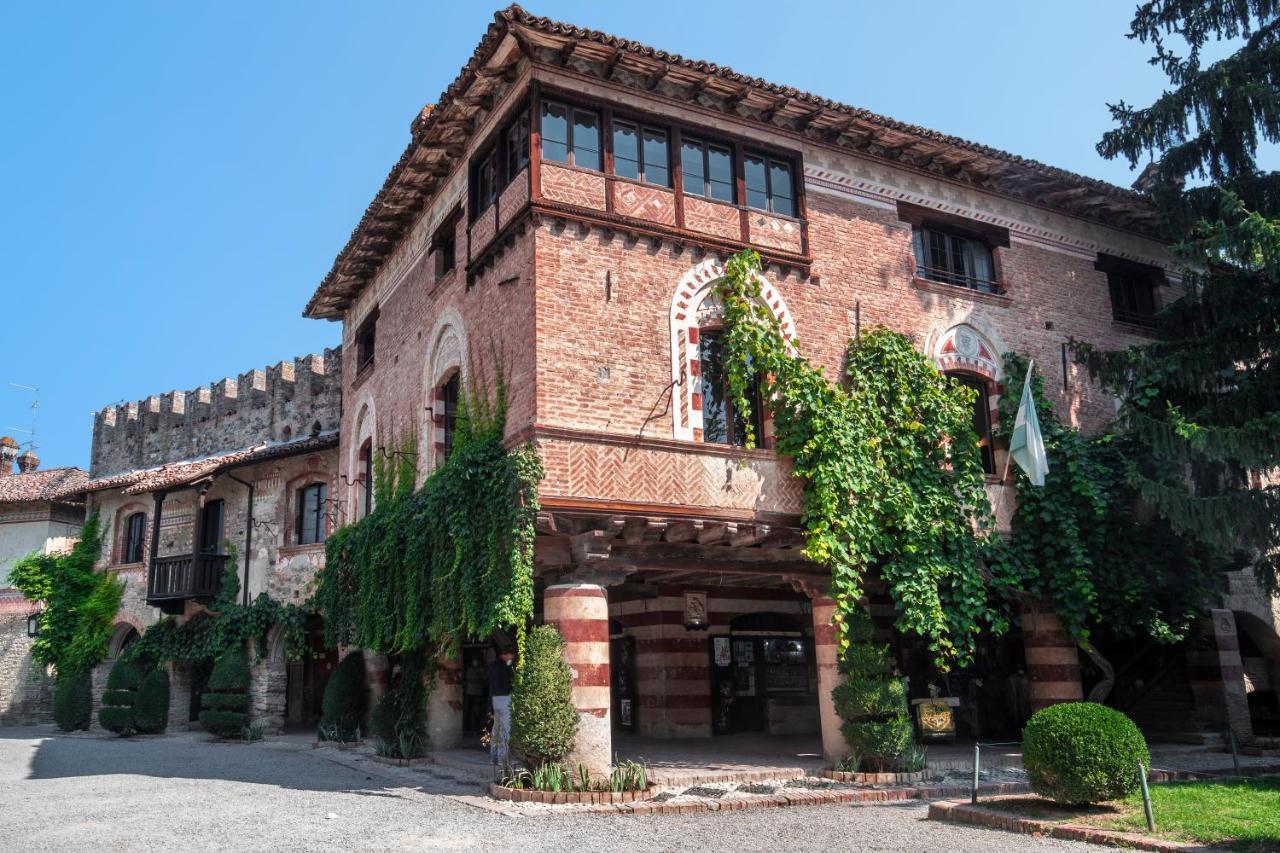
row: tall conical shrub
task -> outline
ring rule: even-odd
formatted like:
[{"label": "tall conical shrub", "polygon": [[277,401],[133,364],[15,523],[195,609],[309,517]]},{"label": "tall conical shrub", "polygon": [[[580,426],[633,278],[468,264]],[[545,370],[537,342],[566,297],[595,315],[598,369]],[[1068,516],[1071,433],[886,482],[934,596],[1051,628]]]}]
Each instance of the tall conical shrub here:
[{"label": "tall conical shrub", "polygon": [[55,722],[63,731],[88,730],[92,719],[92,691],[90,675],[88,671],[66,671],[58,670],[54,683],[53,708]]},{"label": "tall conical shrub", "polygon": [[104,728],[122,736],[128,736],[136,732],[135,709],[137,691],[144,677],[144,667],[143,662],[122,654],[114,663],[109,673],[99,712],[99,721]]},{"label": "tall conical shrub", "polygon": [[250,674],[246,652],[242,645],[225,651],[217,660],[209,678],[208,689],[201,697],[200,725],[207,731],[219,737],[234,738],[242,737],[249,722],[248,710],[250,702],[249,692]]},{"label": "tall conical shrub", "polygon": [[902,680],[893,675],[888,646],[872,642],[873,626],[866,612],[858,611],[847,621],[847,633],[850,643],[840,661],[846,679],[832,691],[836,712],[843,721],[842,733],[861,770],[873,772],[892,772],[900,770],[913,747],[914,733],[909,713],[905,686]]},{"label": "tall conical shrub", "polygon": [[578,716],[571,699],[571,673],[563,658],[564,640],[553,626],[545,625],[533,629],[526,640],[523,660],[515,673],[512,694],[511,717],[511,747],[529,767],[561,761],[572,751],[578,726]]},{"label": "tall conical shrub", "polygon": [[364,724],[368,705],[368,689],[363,651],[357,650],[349,653],[341,660],[326,684],[322,699],[322,718],[320,724],[322,736],[344,742],[355,741]]},{"label": "tall conical shrub", "polygon": [[163,733],[167,727],[170,699],[170,686],[168,672],[162,668],[156,668],[147,673],[138,687],[134,702],[134,723],[139,734],[156,734]]}]

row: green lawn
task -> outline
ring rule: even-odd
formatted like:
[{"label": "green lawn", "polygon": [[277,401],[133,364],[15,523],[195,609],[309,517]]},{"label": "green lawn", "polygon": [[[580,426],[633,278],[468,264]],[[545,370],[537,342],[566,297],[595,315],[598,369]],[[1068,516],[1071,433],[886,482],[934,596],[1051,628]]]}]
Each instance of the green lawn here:
[{"label": "green lawn", "polygon": [[[1185,782],[1154,785],[1150,788],[1158,837],[1220,845],[1251,853],[1263,851],[1280,851],[1280,776],[1212,782]],[[1104,827],[1147,834],[1140,794],[1116,804],[1124,811],[1118,815],[1098,816],[1088,822]]]}]

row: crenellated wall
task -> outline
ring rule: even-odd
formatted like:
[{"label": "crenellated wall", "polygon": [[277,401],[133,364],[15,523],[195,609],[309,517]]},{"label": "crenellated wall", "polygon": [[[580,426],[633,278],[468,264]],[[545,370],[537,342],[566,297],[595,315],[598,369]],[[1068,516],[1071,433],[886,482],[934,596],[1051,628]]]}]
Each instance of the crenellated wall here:
[{"label": "crenellated wall", "polygon": [[106,407],[94,415],[90,476],[100,477],[215,453],[251,447],[259,443],[302,437],[313,431],[317,422],[322,432],[338,429],[341,406],[342,353],[340,346],[258,369],[190,390],[174,390],[135,401]]}]

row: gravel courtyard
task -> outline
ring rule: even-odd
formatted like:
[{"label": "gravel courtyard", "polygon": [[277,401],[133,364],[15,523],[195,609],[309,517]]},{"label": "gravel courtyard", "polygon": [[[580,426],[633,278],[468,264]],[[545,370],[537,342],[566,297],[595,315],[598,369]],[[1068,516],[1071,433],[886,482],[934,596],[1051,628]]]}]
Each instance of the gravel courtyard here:
[{"label": "gravel courtyard", "polygon": [[0,729],[0,836],[12,850],[238,850],[559,850],[607,851],[636,850],[931,850],[962,851],[1091,849],[1083,845],[926,822],[924,804],[771,809],[736,813],[672,816],[511,817],[476,808],[454,798],[480,793],[474,784],[438,769],[427,771],[389,767],[364,758],[285,741],[245,745],[212,744],[197,734],[128,740],[89,735],[61,736],[48,727]]}]

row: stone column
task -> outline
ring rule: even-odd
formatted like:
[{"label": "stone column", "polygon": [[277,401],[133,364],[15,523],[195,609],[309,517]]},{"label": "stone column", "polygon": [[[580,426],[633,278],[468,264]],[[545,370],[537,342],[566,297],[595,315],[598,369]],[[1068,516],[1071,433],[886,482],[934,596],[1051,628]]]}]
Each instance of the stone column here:
[{"label": "stone column", "polygon": [[[390,686],[391,667],[388,657],[384,654],[376,653],[365,650],[364,655],[366,677],[369,693],[369,705],[370,711],[388,691]],[[339,660],[350,650],[346,648],[339,648]]]},{"label": "stone column", "polygon": [[169,732],[190,730],[191,691],[193,674],[191,666],[171,662],[167,665],[170,681],[170,698],[167,728]]},{"label": "stone column", "polygon": [[250,641],[249,659],[252,663],[250,670],[250,702],[249,717],[251,724],[261,725],[264,735],[277,735],[284,733],[287,683],[287,672],[281,649],[278,657],[269,653],[258,661],[256,649],[257,640]]},{"label": "stone column", "polygon": [[1211,609],[1207,620],[1202,624],[1200,632],[1187,656],[1191,682],[1197,717],[1220,729],[1233,732],[1238,742],[1250,742],[1253,734],[1243,676],[1243,663],[1241,657],[1234,613],[1226,609]]},{"label": "stone column", "polygon": [[461,672],[460,656],[451,658],[442,655],[439,659],[435,685],[428,697],[427,706],[428,734],[431,748],[436,750],[457,748],[461,745],[463,729]]},{"label": "stone column", "polygon": [[1026,601],[1022,606],[1023,640],[1027,674],[1029,711],[1033,713],[1052,704],[1083,701],[1083,696],[1077,646],[1065,629],[1057,615],[1047,603]]},{"label": "stone column", "polygon": [[102,701],[110,671],[116,662],[116,657],[108,657],[93,668],[90,673],[91,691],[91,713],[90,730],[101,730],[102,726],[99,720],[99,712],[102,705]]},{"label": "stone column", "polygon": [[835,622],[836,604],[834,599],[820,594],[811,598],[817,677],[817,689],[823,753],[824,759],[833,764],[845,756],[849,751],[841,729],[842,722],[836,712],[832,692],[839,683],[837,631]]},{"label": "stone column", "polygon": [[610,711],[611,706],[608,611],[606,587],[589,583],[567,583],[547,587],[544,594],[544,617],[547,623],[555,626],[565,641],[565,659],[572,672],[572,700],[580,718],[574,752],[567,758],[570,765],[580,762],[594,775],[608,775],[612,760]]}]

